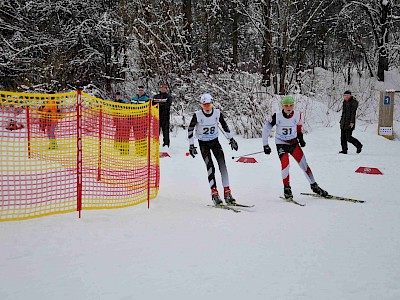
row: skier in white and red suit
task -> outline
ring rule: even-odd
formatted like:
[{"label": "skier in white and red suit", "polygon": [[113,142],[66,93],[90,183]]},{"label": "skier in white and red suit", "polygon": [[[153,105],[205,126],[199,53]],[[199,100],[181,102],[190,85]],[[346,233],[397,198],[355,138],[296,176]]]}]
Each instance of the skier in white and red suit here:
[{"label": "skier in white and red suit", "polygon": [[293,197],[290,184],[289,167],[290,167],[289,158],[289,153],[297,161],[301,169],[304,171],[305,175],[311,186],[312,191],[319,195],[324,197],[329,196],[327,192],[319,187],[315,180],[312,172],[308,164],[301,148],[306,146],[303,136],[302,129],[302,114],[299,112],[294,110],[294,98],[291,96],[286,96],[282,98],[283,111],[273,114],[271,118],[266,123],[263,128],[262,137],[264,148],[264,153],[268,155],[271,153],[271,149],[268,143],[269,134],[272,128],[276,125],[275,141],[278,155],[281,162],[281,171],[284,187],[284,195],[286,199],[292,199]]},{"label": "skier in white and red suit", "polygon": [[231,148],[236,151],[238,150],[238,145],[233,137],[221,111],[213,108],[213,97],[207,93],[201,96],[201,107],[202,109],[195,112],[191,120],[188,128],[189,150],[190,155],[194,158],[197,153],[196,147],[194,145],[194,134],[195,132],[199,142],[200,150],[207,169],[209,183],[211,190],[212,199],[215,205],[219,205],[223,203],[219,196],[215,178],[215,169],[211,154],[213,154],[218,164],[224,189],[224,199],[227,205],[235,205],[236,201],[232,196],[229,184],[229,179],[223,150],[221,145],[218,140],[219,132],[219,128],[218,123],[220,123],[229,141]]}]

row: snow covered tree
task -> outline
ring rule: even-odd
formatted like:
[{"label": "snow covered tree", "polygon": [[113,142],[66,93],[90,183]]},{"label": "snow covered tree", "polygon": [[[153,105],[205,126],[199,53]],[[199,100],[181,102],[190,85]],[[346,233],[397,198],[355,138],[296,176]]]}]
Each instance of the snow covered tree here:
[{"label": "snow covered tree", "polygon": [[2,80],[8,89],[14,90],[23,85],[33,88],[40,84],[45,90],[74,88],[91,83],[97,85],[102,89],[109,90],[111,86],[111,81],[117,80],[123,76],[124,57],[126,48],[126,36],[130,35],[124,23],[124,19],[118,15],[118,9],[125,1],[100,1],[84,2],[73,0],[68,1],[64,0],[33,2],[18,0],[5,0],[0,11],[0,25],[2,29],[2,44],[0,74]]},{"label": "snow covered tree", "polygon": [[[365,1],[345,1],[342,9],[340,15],[344,20],[341,24],[345,30],[349,33],[349,41],[356,47],[362,50],[369,65],[376,65],[376,73],[378,81],[384,81],[384,71],[389,70],[389,63],[390,51],[396,48],[397,53],[400,47],[392,45],[398,42],[393,39],[393,35],[399,32],[400,18],[400,4],[392,0],[367,0]],[[375,59],[370,63],[367,52],[373,53]]]}]

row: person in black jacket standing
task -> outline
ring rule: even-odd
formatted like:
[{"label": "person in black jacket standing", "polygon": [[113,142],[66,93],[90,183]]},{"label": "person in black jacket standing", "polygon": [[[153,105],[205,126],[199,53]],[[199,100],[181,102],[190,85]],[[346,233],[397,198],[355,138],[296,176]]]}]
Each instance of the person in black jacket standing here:
[{"label": "person in black jacket standing", "polygon": [[154,96],[153,104],[159,104],[159,117],[160,133],[162,130],[163,138],[163,147],[165,146],[170,147],[170,140],[169,136],[170,128],[170,109],[172,102],[172,96],[168,92],[168,86],[165,84],[161,84],[159,88],[160,93]]},{"label": "person in black jacket standing", "polygon": [[341,137],[341,145],[342,149],[339,153],[343,154],[347,154],[348,150],[348,142],[352,144],[356,147],[356,152],[359,153],[362,151],[363,146],[360,141],[352,136],[353,130],[355,129],[356,113],[358,106],[358,101],[351,95],[351,91],[346,91],[344,94],[344,98],[341,117],[340,121]]}]

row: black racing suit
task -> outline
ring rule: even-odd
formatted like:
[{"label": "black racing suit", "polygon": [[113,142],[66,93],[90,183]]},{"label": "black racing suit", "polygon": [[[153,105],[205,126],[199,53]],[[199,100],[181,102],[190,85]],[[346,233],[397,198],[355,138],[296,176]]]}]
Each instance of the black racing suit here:
[{"label": "black racing suit", "polygon": [[[218,138],[207,141],[203,141],[199,139],[199,145],[201,154],[206,165],[208,175],[208,179],[209,183],[211,189],[216,188],[215,171],[215,167],[212,159],[211,152],[217,161],[221,175],[222,182],[224,187],[229,187],[229,178],[227,169],[223,150]],[[196,114],[194,114],[189,125],[188,131],[188,135],[189,139],[193,138],[193,134],[195,127],[198,122],[197,119]],[[219,119],[219,122],[225,132],[230,134],[230,130],[221,112]],[[204,116],[211,116],[211,114],[207,115],[203,110]]]}]

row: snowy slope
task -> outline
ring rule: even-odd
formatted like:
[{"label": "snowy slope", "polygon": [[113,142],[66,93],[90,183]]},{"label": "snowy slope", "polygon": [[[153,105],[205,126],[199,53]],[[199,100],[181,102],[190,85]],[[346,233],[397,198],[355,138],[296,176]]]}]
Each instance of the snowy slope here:
[{"label": "snowy slope", "polygon": [[[350,144],[349,155],[339,155],[340,146],[338,122],[332,127],[315,126],[305,137],[307,144],[304,151],[318,183],[330,193],[367,200],[363,205],[301,196],[299,192],[310,192],[309,185],[296,163],[291,160],[291,184],[296,200],[307,204],[304,208],[283,201],[278,197],[283,194],[279,161],[274,147],[271,155],[257,154],[257,164],[243,164],[235,162],[230,157],[263,150],[261,139],[245,140],[238,136],[239,152],[231,151],[225,138],[221,135],[220,140],[225,150],[233,195],[242,203],[255,204],[254,208],[238,213],[206,207],[211,203],[205,167],[201,157],[186,157],[188,144],[184,130],[171,139],[170,158],[161,158],[161,184],[158,198],[151,202],[149,210],[145,204],[129,208],[104,211],[84,211],[80,220],[76,214],[59,215],[20,222],[0,223],[0,299],[244,299],[400,299],[400,250],[400,215],[399,186],[400,141],[390,141],[376,135],[376,125],[359,124],[354,134],[364,145],[363,152],[357,155]],[[353,172],[360,166],[378,167],[385,175],[366,175]]]}]

